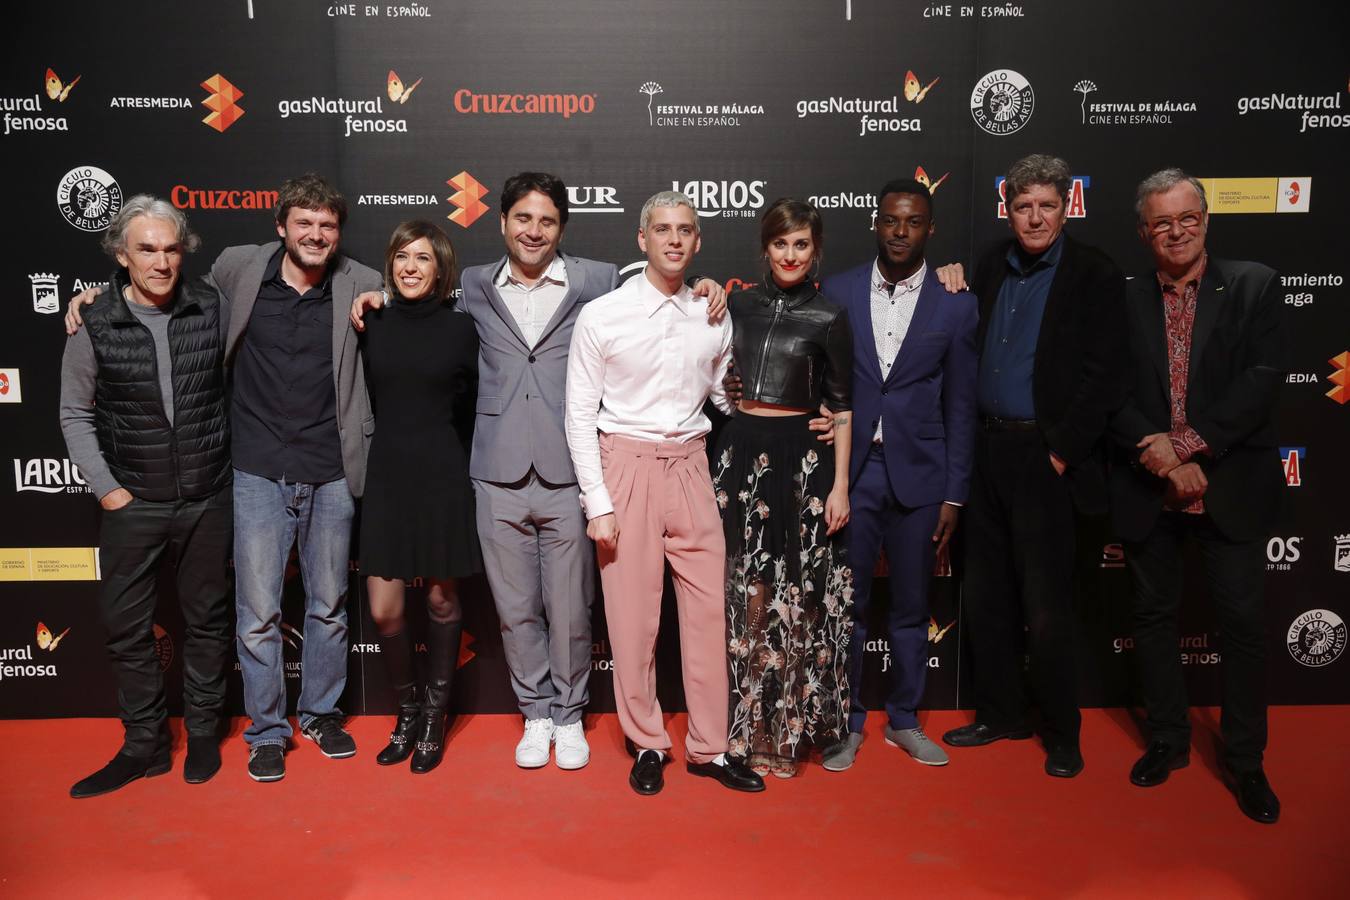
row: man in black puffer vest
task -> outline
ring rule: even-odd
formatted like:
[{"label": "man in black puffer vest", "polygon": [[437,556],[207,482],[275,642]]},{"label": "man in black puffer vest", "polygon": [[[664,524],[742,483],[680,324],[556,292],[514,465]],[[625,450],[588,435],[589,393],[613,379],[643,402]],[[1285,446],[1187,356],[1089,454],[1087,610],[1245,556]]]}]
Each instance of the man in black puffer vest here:
[{"label": "man in black puffer vest", "polygon": [[84,474],[103,508],[99,539],[102,574],[99,607],[117,677],[119,708],[125,731],[122,749],[108,765],[71,787],[72,798],[90,797],[113,791],[138,778],[163,774],[170,769],[170,744],[162,676],[153,632],[157,573],[166,556],[173,562],[186,631],[184,658],[185,724],[188,748],[183,777],[192,784],[208,780],[220,767],[218,727],[225,695],[225,673],[232,630],[227,562],[232,532],[231,472],[223,358],[224,323],[218,293],[203,281],[180,283],[181,258],[198,244],[181,213],[165,201],[139,194],[126,204],[107,229],[102,245],[120,266],[105,289],[83,314],[87,326],[68,340],[62,368],[61,423],[71,458]]}]

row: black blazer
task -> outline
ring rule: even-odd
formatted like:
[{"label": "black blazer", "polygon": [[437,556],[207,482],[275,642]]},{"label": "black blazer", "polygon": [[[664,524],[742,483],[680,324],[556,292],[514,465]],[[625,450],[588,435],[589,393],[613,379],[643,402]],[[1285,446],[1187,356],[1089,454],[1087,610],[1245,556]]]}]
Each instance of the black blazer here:
[{"label": "black blazer", "polygon": [[[1199,288],[1192,339],[1186,401],[1188,422],[1209,446],[1209,453],[1196,456],[1209,481],[1203,504],[1217,528],[1231,540],[1251,540],[1267,536],[1277,514],[1284,481],[1272,419],[1279,386],[1286,378],[1288,359],[1279,276],[1272,268],[1253,262],[1210,258]],[[1165,483],[1138,464],[1137,442],[1146,434],[1170,431],[1170,393],[1161,289],[1154,273],[1132,279],[1127,292],[1128,331],[1130,346],[1130,390],[1126,401],[1111,423],[1112,465],[1111,479],[1112,521],[1118,535],[1127,540],[1142,540],[1151,530],[1162,507]]]},{"label": "black blazer", "polygon": [[[1067,476],[1076,507],[1084,513],[1103,515],[1107,506],[1104,435],[1108,422],[1123,401],[1126,388],[1124,376],[1127,351],[1124,314],[1125,278],[1113,261],[1098,249],[1077,242],[1066,233],[1061,255],[1046,302],[1038,338],[1033,373],[1033,403],[1042,436],[1050,449],[1068,464]],[[971,286],[979,301],[979,322],[976,347],[982,353],[995,302],[1009,270],[1005,257],[1012,242],[1004,241],[987,252],[977,264]]]}]

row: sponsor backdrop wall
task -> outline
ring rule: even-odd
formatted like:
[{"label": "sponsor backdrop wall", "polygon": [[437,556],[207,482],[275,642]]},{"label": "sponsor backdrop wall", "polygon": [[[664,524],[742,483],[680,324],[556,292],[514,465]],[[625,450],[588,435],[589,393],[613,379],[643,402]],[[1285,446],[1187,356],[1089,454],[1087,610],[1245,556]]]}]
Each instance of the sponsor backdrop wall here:
[{"label": "sponsor backdrop wall", "polygon": [[[1147,260],[1132,231],[1133,185],[1152,170],[1175,164],[1209,180],[1213,254],[1264,261],[1281,271],[1295,362],[1279,405],[1288,501],[1267,550],[1269,693],[1275,703],[1350,702],[1345,619],[1350,618],[1350,384],[1350,270],[1344,249],[1350,125],[1350,43],[1343,3],[1288,2],[1277,21],[1262,2],[1085,4],[1047,0],[992,6],[881,0],[481,2],[390,4],[226,0],[212,4],[22,4],[0,67],[0,163],[9,236],[0,266],[0,459],[0,716],[112,715],[115,695],[96,613],[98,504],[67,457],[57,419],[63,305],[79,289],[107,281],[111,265],[96,248],[100,230],[128,195],[150,191],[183,208],[205,241],[186,269],[200,275],[224,246],[275,239],[269,209],[283,178],[312,169],[333,179],[352,203],[343,248],[377,267],[393,225],[412,216],[441,221],[468,264],[501,256],[496,198],[507,175],[526,168],[558,172],[570,186],[572,215],[564,246],[637,272],[636,220],[642,201],[657,189],[681,188],[697,202],[705,241],[695,268],[733,286],[757,280],[757,217],[776,196],[808,197],[825,213],[828,272],[870,260],[875,192],[889,177],[914,176],[934,187],[938,223],[929,261],[963,261],[1006,232],[1000,176],[1012,159],[1036,150],[1066,157],[1075,171],[1069,231],[1113,254],[1128,272],[1147,273]],[[1099,521],[1082,523],[1078,571],[1083,704],[1117,705],[1131,702],[1129,585],[1120,545]],[[461,709],[501,712],[514,709],[490,597],[482,582],[466,586],[467,620],[457,692]],[[929,707],[969,706],[969,661],[962,635],[959,546],[933,585]],[[1222,642],[1196,565],[1189,576],[1180,647],[1197,703],[1217,701]],[[359,714],[391,708],[353,558],[350,675],[343,709]],[[180,681],[181,623],[168,576],[154,632],[171,687]],[[288,685],[298,690],[303,629],[300,578],[292,571],[284,607]],[[597,602],[592,708],[613,709],[609,643]],[[658,660],[667,706],[681,707],[675,642],[665,637]],[[881,639],[866,649],[870,684],[892,663]],[[231,706],[242,712],[238,675],[232,675]]]}]

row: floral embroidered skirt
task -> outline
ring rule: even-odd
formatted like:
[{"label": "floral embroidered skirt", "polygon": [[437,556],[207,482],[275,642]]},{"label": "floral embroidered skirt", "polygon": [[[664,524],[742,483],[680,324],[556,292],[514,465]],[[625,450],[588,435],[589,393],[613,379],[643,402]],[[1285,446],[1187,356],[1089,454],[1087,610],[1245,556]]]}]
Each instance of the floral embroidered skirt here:
[{"label": "floral embroidered skirt", "polygon": [[806,759],[813,747],[824,749],[846,737],[849,705],[846,656],[852,629],[852,573],[847,563],[843,531],[828,537],[823,506],[834,482],[834,452],[807,427],[811,415],[772,417],[737,414],[722,431],[714,458],[714,486],[727,540],[726,591],[730,674],[729,745],[731,754],[748,759],[751,765],[770,766]]}]

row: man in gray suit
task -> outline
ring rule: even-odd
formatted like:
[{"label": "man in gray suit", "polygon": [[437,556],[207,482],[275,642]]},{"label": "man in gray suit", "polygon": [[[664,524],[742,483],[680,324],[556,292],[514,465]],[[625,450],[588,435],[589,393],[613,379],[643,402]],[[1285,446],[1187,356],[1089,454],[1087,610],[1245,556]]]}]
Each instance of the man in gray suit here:
[{"label": "man in gray suit", "polygon": [[[507,256],[491,264],[466,268],[461,279],[461,309],[474,318],[480,341],[478,402],[470,465],[485,566],[501,624],[504,652],[526,726],[514,753],[517,766],[534,769],[548,764],[552,744],[557,767],[578,770],[590,760],[582,719],[591,662],[591,606],[595,590],[594,554],[563,429],[564,386],[573,326],[584,304],[618,287],[616,266],[558,252],[568,215],[568,196],[562,180],[547,173],[524,172],[507,179],[501,195],[501,225]],[[724,291],[715,282],[702,278],[696,287],[719,317],[725,306]],[[379,296],[359,298],[351,316],[359,331],[362,305],[379,305]]]},{"label": "man in gray suit", "polygon": [[[286,561],[298,539],[300,571],[306,594],[299,718],[302,733],[331,758],[351,757],[357,750],[336,706],[346,682],[348,558],[354,500],[363,490],[366,456],[373,425],[356,339],[342,314],[360,292],[379,289],[381,275],[337,252],[348,205],[340,193],[317,175],[307,174],[283,183],[275,215],[278,243],[226,248],[213,265],[210,279],[220,292],[226,325],[225,361],[230,373],[237,631],[237,646],[250,725],[243,736],[250,745],[249,776],[258,781],[276,781],[285,776],[284,751],[293,730],[287,720],[280,608]],[[80,296],[73,301],[67,329],[78,328]]]}]

